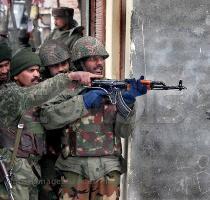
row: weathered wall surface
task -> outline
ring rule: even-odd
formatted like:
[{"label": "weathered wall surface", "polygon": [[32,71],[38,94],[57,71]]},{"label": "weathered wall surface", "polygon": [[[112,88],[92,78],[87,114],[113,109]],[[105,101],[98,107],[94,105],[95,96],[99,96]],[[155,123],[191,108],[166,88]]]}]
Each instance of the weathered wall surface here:
[{"label": "weathered wall surface", "polygon": [[154,200],[158,199],[165,200],[206,200],[210,198],[210,122],[208,114],[210,110],[210,4],[210,0],[134,0],[134,8],[131,25],[132,52],[132,60],[134,76],[138,78],[140,74],[144,74],[147,79],[157,80],[161,80],[165,82],[169,85],[174,85],[178,84],[178,80],[182,79],[188,90],[180,91],[150,91],[147,96],[139,99],[138,102],[139,109],[137,119],[137,127],[130,141],[131,147],[128,176],[128,200]]}]

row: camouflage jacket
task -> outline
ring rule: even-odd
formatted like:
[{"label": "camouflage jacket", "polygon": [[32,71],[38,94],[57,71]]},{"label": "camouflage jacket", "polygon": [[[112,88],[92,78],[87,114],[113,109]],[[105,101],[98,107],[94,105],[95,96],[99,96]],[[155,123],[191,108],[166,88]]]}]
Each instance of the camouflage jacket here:
[{"label": "camouflage jacket", "polygon": [[[90,112],[86,109],[83,101],[83,97],[82,95],[78,95],[84,88],[81,86],[77,86],[75,87],[72,83],[71,86],[60,94],[54,98],[45,103],[41,106],[40,119],[44,126],[47,130],[51,130],[61,128],[63,128],[70,124],[73,124],[77,120],[85,116]],[[135,119],[135,105],[134,108],[131,114],[126,120],[122,117],[121,117],[119,113],[116,114],[115,123],[115,130],[119,136],[125,138],[129,136],[132,132],[134,127]]]},{"label": "camouflage jacket", "polygon": [[[116,107],[112,105],[104,105],[101,109],[94,110],[96,109],[87,110],[84,105],[82,95],[77,94],[84,88],[81,86],[74,89],[74,96],[71,96],[67,90],[60,95],[46,103],[42,107],[40,120],[43,122],[47,122],[43,124],[46,129],[55,129],[63,127],[67,129],[64,132],[64,139],[63,144],[68,145],[71,143],[71,150],[74,151],[76,147],[76,152],[72,153],[71,151],[71,155],[88,156],[95,156],[110,155],[121,154],[120,147],[121,149],[120,137],[128,137],[133,130],[135,112],[126,120],[116,111]],[[110,144],[110,148],[107,149],[107,153],[101,152],[103,148],[107,148]],[[76,140],[76,144],[71,142],[71,141],[67,142],[67,140]],[[88,150],[90,154],[85,154]],[[73,94],[72,89],[70,89],[72,94]],[[92,148],[92,154],[90,152]],[[70,136],[68,139],[68,134]],[[115,143],[112,145],[111,143]]]},{"label": "camouflage jacket", "polygon": [[[41,121],[48,122],[43,124],[47,129],[54,129],[58,128],[65,127],[65,131],[64,134],[68,132],[70,127],[66,129],[67,126],[71,125],[77,127],[80,120],[85,119],[89,115],[89,111],[85,108],[82,95],[77,95],[81,90],[83,88],[77,88],[77,90],[74,90],[74,95],[72,96],[73,93],[70,94],[68,90],[67,90],[60,95],[44,104],[43,104],[41,112]],[[123,173],[126,169],[124,159],[119,155],[110,156],[76,157],[69,156],[64,159],[64,157],[62,154],[58,159],[56,163],[56,167],[60,170],[67,171],[72,171],[80,174],[93,180],[103,176],[105,174],[109,173],[110,171],[117,170]],[[134,127],[135,119],[135,107],[133,113],[126,120],[117,113],[114,117],[114,121],[112,124],[115,132],[118,138],[118,142],[120,137],[128,137],[132,132]]]},{"label": "camouflage jacket", "polygon": [[[44,125],[45,129],[46,138],[47,154],[54,157],[59,155],[61,152],[61,138],[63,131],[64,124],[68,122],[70,116],[69,115],[69,110],[71,110],[72,116],[71,114],[72,119],[70,120],[73,120],[79,118],[81,114],[81,112],[87,112],[87,111],[81,107],[82,98],[72,97],[76,94],[75,91],[71,91],[70,93],[68,89],[64,90],[64,91],[54,98],[43,104],[41,108],[40,116],[40,120],[43,125]],[[66,102],[61,104],[59,98],[63,97]],[[60,117],[62,118],[63,123],[61,122]],[[72,83],[70,87],[72,87]],[[58,117],[53,117],[56,116]]]},{"label": "camouflage jacket", "polygon": [[83,36],[83,32],[82,32],[84,28],[85,27],[79,26],[77,27],[75,27],[69,30],[61,31],[59,29],[55,28],[52,33],[48,36],[44,42],[44,43],[48,41],[49,40],[58,40],[64,42],[64,44],[66,44],[69,48],[71,52],[71,48],[72,49],[74,43],[80,38]]},{"label": "camouflage jacket", "polygon": [[76,90],[74,86],[72,88],[70,85],[70,87],[57,96],[46,102],[41,106],[40,116],[40,120],[44,127],[48,130],[60,129],[80,118],[88,113],[88,110],[84,107],[83,103],[83,99],[81,95],[76,95],[84,88],[80,88],[80,85]]},{"label": "camouflage jacket", "polygon": [[28,87],[21,87],[19,86],[15,83],[10,83],[2,86],[0,90],[0,110],[1,108],[0,117],[0,122],[6,127],[11,128],[15,130],[17,129],[17,125],[22,116],[24,112],[36,106],[39,106],[53,97],[57,95],[65,89],[71,82],[65,74],[60,74],[55,77],[42,82],[41,83],[34,86]]}]

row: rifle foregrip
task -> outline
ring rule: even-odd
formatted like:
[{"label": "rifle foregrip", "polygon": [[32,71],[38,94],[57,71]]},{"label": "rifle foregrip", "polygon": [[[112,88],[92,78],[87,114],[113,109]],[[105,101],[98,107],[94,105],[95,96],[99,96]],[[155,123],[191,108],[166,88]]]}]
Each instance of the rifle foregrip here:
[{"label": "rifle foregrip", "polygon": [[151,80],[141,80],[140,82],[144,85],[150,85],[151,84]]},{"label": "rifle foregrip", "polygon": [[152,81],[150,80],[140,80],[141,83],[146,86],[148,90],[151,90],[152,88]]}]

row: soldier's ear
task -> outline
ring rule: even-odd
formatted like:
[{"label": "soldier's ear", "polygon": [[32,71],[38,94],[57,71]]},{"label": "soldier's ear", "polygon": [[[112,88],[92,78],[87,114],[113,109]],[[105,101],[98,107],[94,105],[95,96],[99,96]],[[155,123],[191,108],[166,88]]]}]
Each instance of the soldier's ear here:
[{"label": "soldier's ear", "polygon": [[15,76],[12,78],[16,81],[19,79],[17,78],[19,77]]}]

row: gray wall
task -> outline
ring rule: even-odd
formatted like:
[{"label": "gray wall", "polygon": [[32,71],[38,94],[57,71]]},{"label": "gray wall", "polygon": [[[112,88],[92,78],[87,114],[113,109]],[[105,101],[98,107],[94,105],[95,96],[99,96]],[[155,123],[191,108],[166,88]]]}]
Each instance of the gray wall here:
[{"label": "gray wall", "polygon": [[133,0],[134,8],[132,19],[131,36],[135,49],[132,55],[133,71],[136,78],[141,74],[145,75],[147,79],[156,80],[161,80],[170,85],[174,85],[178,84],[178,80],[182,79],[188,90],[180,91],[150,91],[146,97],[140,97],[138,100],[138,110],[136,122],[136,129],[130,141],[131,151],[129,155],[128,187],[127,200],[153,200],[157,199],[166,200],[188,200],[210,199],[210,123],[208,113],[210,109],[210,39],[210,0]]}]

